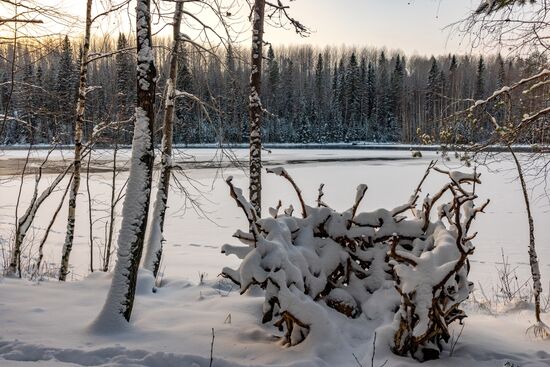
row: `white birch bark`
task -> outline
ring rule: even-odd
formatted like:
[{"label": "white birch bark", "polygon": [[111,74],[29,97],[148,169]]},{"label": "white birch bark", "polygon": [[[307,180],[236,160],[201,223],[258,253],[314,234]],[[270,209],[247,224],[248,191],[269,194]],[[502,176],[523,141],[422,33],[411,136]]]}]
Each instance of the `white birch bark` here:
[{"label": "white birch bark", "polygon": [[107,238],[107,242],[105,247],[105,251],[103,255],[103,264],[102,271],[106,272],[109,270],[111,254],[111,249],[113,241],[114,226],[115,216],[115,208],[118,200],[115,199],[116,182],[117,172],[117,158],[118,148],[119,128],[117,127],[115,138],[115,145],[113,155],[113,161],[111,175],[111,195],[110,199],[109,222],[108,233]]},{"label": "white birch bark", "polygon": [[164,233],[164,223],[170,184],[172,161],[173,128],[174,120],[174,107],[176,95],[175,91],[175,87],[177,76],[178,54],[180,46],[180,28],[182,16],[183,2],[176,3],[173,21],[173,40],[170,61],[170,65],[169,76],[167,81],[163,123],[161,170],[158,184],[158,188],[153,208],[152,216],[149,228],[149,232],[143,266],[152,272],[155,277],[157,276],[163,251]]},{"label": "white birch bark", "polygon": [[81,177],[80,173],[81,169],[82,141],[82,127],[84,120],[84,116],[86,100],[87,76],[88,57],[90,45],[90,37],[92,20],[91,16],[92,6],[92,0],[87,0],[86,5],[86,20],[84,42],[83,42],[80,68],[78,97],[76,109],[76,113],[74,139],[74,150],[73,179],[70,192],[66,234],[62,252],[61,263],[59,273],[59,281],[65,281],[69,270],[69,259],[73,245],[77,197],[80,185]]},{"label": "white birch bark", "polygon": [[17,274],[21,277],[20,261],[22,245],[27,233],[35,218],[38,210],[42,204],[54,191],[57,186],[63,179],[66,175],[68,171],[72,168],[72,164],[71,164],[55,178],[53,182],[38,195],[38,187],[42,173],[42,165],[39,169],[39,171],[36,177],[34,191],[30,203],[25,212],[18,220],[18,224],[16,230],[14,248],[11,255],[7,273],[10,277]]},{"label": "white birch bark", "polygon": [[261,192],[262,188],[261,181],[261,170],[262,166],[261,157],[261,127],[262,113],[261,92],[262,54],[263,42],[265,5],[265,0],[255,0],[253,10],[251,61],[250,90],[249,101],[250,138],[250,177],[249,194],[250,202],[253,206],[256,212],[258,217],[261,217]]},{"label": "white birch bark", "polygon": [[541,276],[539,264],[535,246],[534,227],[534,221],[531,213],[529,197],[526,183],[521,165],[516,155],[511,148],[509,148],[516,166],[521,186],[526,209],[529,228],[529,251],[528,249],[530,267],[533,281],[533,291],[535,302],[535,314],[537,323],[541,323],[541,319],[540,315],[541,311],[540,300],[540,296],[542,292]]}]

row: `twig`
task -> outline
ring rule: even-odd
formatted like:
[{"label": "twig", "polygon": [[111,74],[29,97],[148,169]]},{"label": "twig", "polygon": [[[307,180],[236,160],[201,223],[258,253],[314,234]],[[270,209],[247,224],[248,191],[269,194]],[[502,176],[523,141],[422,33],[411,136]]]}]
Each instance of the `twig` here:
[{"label": "twig", "polygon": [[209,367],[212,367],[213,363],[213,350],[214,346],[215,332],[214,328],[212,328],[212,336],[210,352],[210,360]]},{"label": "twig", "polygon": [[459,333],[457,337],[454,341],[452,345],[451,346],[449,357],[450,355],[452,358],[454,350],[462,334],[465,325],[466,324],[462,323],[460,332]]}]

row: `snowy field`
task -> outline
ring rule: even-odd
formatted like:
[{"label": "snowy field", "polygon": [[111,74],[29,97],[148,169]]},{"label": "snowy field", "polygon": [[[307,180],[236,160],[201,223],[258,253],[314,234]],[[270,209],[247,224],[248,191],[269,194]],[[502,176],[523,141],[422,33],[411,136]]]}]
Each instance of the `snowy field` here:
[{"label": "snowy field", "polygon": [[[307,341],[297,347],[281,348],[273,337],[280,334],[273,326],[260,324],[263,297],[253,292],[242,297],[234,285],[217,277],[223,266],[237,267],[237,259],[219,253],[224,243],[237,243],[231,236],[236,229],[247,229],[247,223],[242,213],[231,198],[223,178],[232,175],[237,186],[246,188],[247,174],[229,164],[229,158],[212,149],[181,150],[175,161],[185,169],[186,178],[179,172],[176,176],[200,205],[200,211],[194,210],[182,192],[175,190],[170,193],[166,232],[162,286],[155,295],[150,292],[152,279],[143,277],[140,281],[132,325],[119,334],[106,336],[93,335],[86,330],[102,306],[109,283],[110,275],[98,272],[89,275],[89,242],[87,200],[83,179],[77,217],[77,234],[71,260],[73,268],[69,278],[75,281],[62,284],[54,281],[32,282],[0,278],[0,366],[119,366],[209,366],[213,328],[215,334],[212,366],[370,366],[374,331],[379,325],[365,318],[351,321],[334,312],[338,328],[319,345],[312,345]],[[366,183],[369,188],[360,210],[371,210],[382,207],[392,208],[406,202],[422,176],[430,160],[440,158],[436,152],[425,152],[422,159],[413,159],[408,151],[354,150],[279,150],[264,153],[265,166],[283,165],[300,187],[307,202],[313,205],[319,184],[325,183],[325,202],[337,210],[348,209],[353,203],[356,185]],[[509,163],[501,162],[478,168],[483,184],[476,189],[481,199],[490,198],[491,202],[484,215],[479,216],[474,225],[479,234],[476,239],[470,278],[476,285],[478,298],[482,287],[491,300],[498,291],[498,268],[502,251],[518,274],[519,284],[529,280],[527,223],[520,188]],[[535,320],[532,310],[521,309],[494,317],[470,304],[465,326],[452,354],[444,351],[442,360],[427,362],[425,366],[503,366],[508,361],[518,366],[550,366],[550,341],[531,340],[524,331]],[[13,233],[14,212],[19,182],[5,175],[20,167],[26,151],[10,150],[0,154],[0,235],[5,249]],[[550,208],[547,198],[534,201],[536,234],[544,291],[548,291],[550,276]],[[286,181],[273,175],[265,175],[263,196],[264,214],[281,199],[285,207],[291,203],[299,207],[294,193]],[[91,175],[94,218],[104,217],[109,194],[110,172],[98,161]],[[45,259],[53,269],[60,260],[67,210],[62,210],[45,249]],[[29,242],[39,242],[61,195],[60,191],[53,195],[39,211]],[[416,365],[414,360],[393,356],[378,338],[374,366],[385,364],[390,367]],[[96,267],[105,229],[104,218],[94,224]],[[424,187],[423,194],[436,191],[445,179],[432,174]],[[23,211],[31,193],[33,177],[28,176],[21,205]],[[71,152],[54,152],[52,160],[71,159]],[[247,150],[237,150],[232,159],[246,162]],[[36,255],[36,247],[29,244],[24,252],[27,259]],[[123,186],[127,173],[121,173],[117,179],[118,188]],[[536,187],[533,198],[540,197],[543,188]],[[55,177],[53,171],[47,175],[44,185]],[[440,162],[457,168],[458,162]],[[544,314],[543,319],[549,325],[550,315]],[[454,326],[455,335],[460,334],[460,326]],[[107,160],[109,152],[104,151],[101,158]],[[204,275],[203,283],[199,284],[200,274]],[[129,155],[123,150],[121,160]]]}]

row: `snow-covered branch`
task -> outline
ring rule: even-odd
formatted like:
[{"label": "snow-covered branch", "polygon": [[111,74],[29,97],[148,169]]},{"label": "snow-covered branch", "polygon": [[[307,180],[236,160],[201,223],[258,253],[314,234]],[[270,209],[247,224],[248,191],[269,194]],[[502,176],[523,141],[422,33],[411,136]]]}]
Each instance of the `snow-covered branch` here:
[{"label": "snow-covered branch", "polygon": [[[469,193],[462,185],[481,184],[477,173],[462,173],[436,168],[432,162],[408,203],[391,210],[381,209],[370,212],[357,213],[359,205],[367,190],[367,185],[359,185],[353,205],[349,210],[340,213],[322,204],[322,185],[318,192],[317,207],[302,206],[307,216],[294,217],[291,209],[279,214],[280,204],[270,211],[272,218],[257,219],[253,207],[229,178],[230,194],[244,211],[254,231],[252,235],[239,230],[235,235],[245,246],[224,245],[221,251],[227,255],[235,255],[242,261],[238,269],[224,268],[221,274],[239,285],[243,294],[254,284],[265,290],[262,322],[271,322],[285,332],[283,339],[285,344],[295,345],[308,338],[318,342],[328,333],[334,332],[326,314],[329,308],[352,318],[370,314],[369,305],[381,298],[392,300],[383,308],[396,311],[393,325],[394,339],[389,341],[395,353],[412,356],[422,361],[439,355],[441,344],[449,340],[448,324],[466,316],[458,307],[469,295],[473,285],[467,279],[468,269],[467,260],[474,250],[468,230],[476,214],[483,211],[488,202],[479,207],[474,206],[475,192]],[[416,199],[427,176],[432,170],[448,177],[449,182],[432,197],[428,197],[419,209],[416,204]],[[303,200],[295,182],[283,168],[276,168],[268,171],[286,178]],[[446,215],[431,219],[430,211],[437,203]],[[412,209],[412,216],[397,215],[408,208]],[[443,201],[444,193],[450,193],[451,201]]]}]

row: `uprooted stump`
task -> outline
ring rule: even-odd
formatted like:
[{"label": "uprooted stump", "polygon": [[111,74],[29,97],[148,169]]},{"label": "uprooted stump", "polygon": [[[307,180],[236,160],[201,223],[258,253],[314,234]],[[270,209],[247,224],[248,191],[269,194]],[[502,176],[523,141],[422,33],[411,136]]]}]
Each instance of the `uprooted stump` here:
[{"label": "uprooted stump", "polygon": [[[397,354],[410,355],[419,360],[436,359],[445,344],[449,341],[448,325],[467,316],[459,307],[472,290],[472,283],[468,281],[469,264],[468,259],[474,250],[469,229],[477,213],[482,212],[489,200],[479,207],[474,206],[476,185],[481,183],[477,173],[468,174],[438,169],[432,162],[407,203],[391,210],[383,209],[358,214],[358,208],[368,189],[366,185],[359,185],[352,208],[341,213],[334,210],[323,202],[323,184],[319,189],[317,205],[313,207],[307,206],[297,185],[284,169],[276,168],[267,171],[287,179],[296,191],[301,208],[301,217],[295,217],[293,206],[281,211],[281,202],[274,208],[270,208],[271,218],[257,218],[255,210],[244,197],[241,190],[233,185],[231,176],[227,180],[231,194],[248,219],[250,232],[237,231],[234,236],[247,246],[223,245],[222,252],[243,259],[238,269],[224,268],[221,274],[240,286],[241,294],[253,286],[260,286],[265,292],[262,323],[273,322],[284,334],[283,343],[291,346],[302,342],[322,321],[323,313],[319,306],[330,308],[352,319],[364,314],[369,317],[373,299],[384,299],[391,292],[398,292],[393,299],[400,299],[388,308],[394,314],[392,350]],[[417,204],[423,183],[431,171],[446,175],[450,180],[433,196],[427,195],[420,205]]]}]

